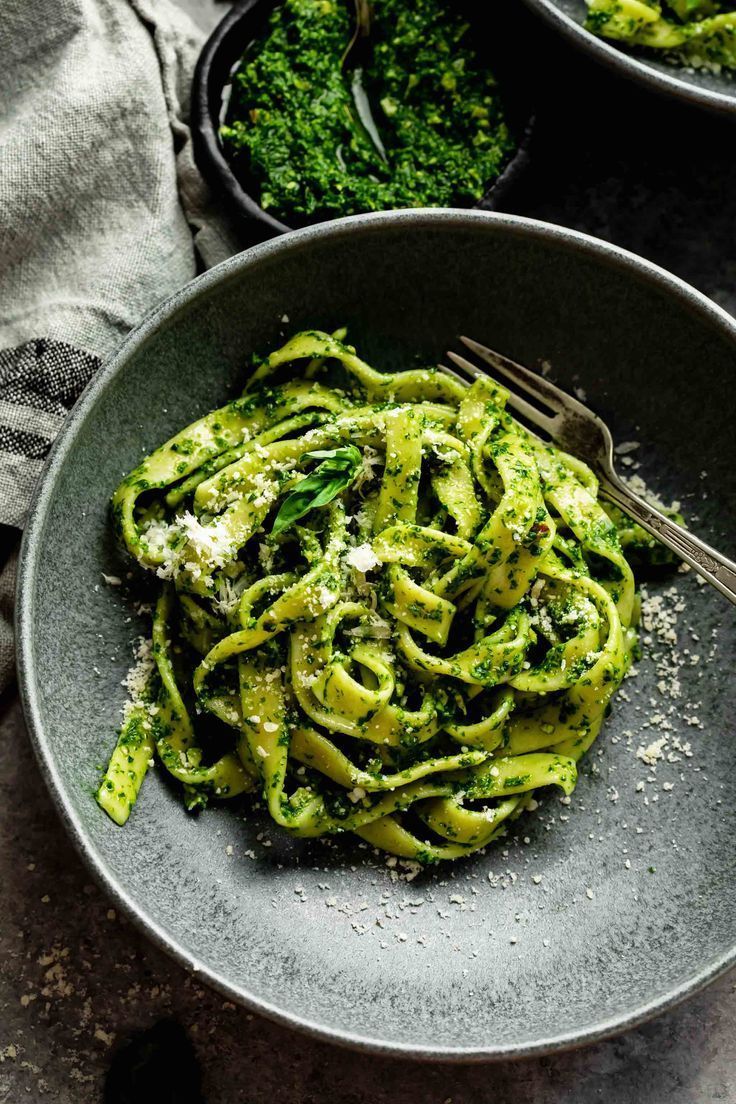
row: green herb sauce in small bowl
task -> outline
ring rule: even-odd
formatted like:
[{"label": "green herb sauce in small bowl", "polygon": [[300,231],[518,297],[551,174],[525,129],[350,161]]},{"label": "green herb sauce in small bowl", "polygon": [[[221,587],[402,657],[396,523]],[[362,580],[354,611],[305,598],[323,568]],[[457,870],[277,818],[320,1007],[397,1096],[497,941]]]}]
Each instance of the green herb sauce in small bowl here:
[{"label": "green herb sauce in small bowl", "polygon": [[368,47],[360,51],[360,63],[344,56],[356,25],[352,0],[283,0],[269,8],[232,74],[230,101],[219,129],[219,145],[236,179],[278,229],[369,211],[413,207],[470,207],[482,204],[518,152],[521,134],[487,50],[486,21],[467,12],[454,0],[374,0]]}]

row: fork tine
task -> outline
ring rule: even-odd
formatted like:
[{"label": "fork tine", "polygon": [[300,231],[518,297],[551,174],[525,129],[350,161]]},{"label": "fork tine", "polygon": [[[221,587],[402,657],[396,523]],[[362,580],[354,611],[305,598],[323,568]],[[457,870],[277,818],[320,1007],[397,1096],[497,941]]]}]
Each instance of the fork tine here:
[{"label": "fork tine", "polygon": [[[506,389],[509,396],[507,401],[510,406],[523,415],[533,424],[543,429],[551,435],[554,427],[554,419],[513,391]],[[475,378],[490,378],[487,372],[479,368],[466,359],[449,350],[447,354],[453,363]]]},{"label": "fork tine", "polygon": [[461,342],[487,364],[530,394],[546,403],[551,409],[559,413],[575,404],[575,400],[542,376],[471,339],[466,336],[460,336]]},{"label": "fork tine", "polygon": [[541,411],[535,406],[511,390],[508,393],[507,405],[511,407],[526,418],[530,422],[553,437],[557,422],[555,417],[550,417]]},{"label": "fork tine", "polygon": [[468,386],[468,382],[466,378],[440,362],[437,366],[438,370],[443,374],[451,378],[465,386]]},{"label": "fork tine", "polygon": [[462,356],[452,351],[448,351],[447,355],[450,360],[473,380],[483,378],[487,378],[487,373]]}]

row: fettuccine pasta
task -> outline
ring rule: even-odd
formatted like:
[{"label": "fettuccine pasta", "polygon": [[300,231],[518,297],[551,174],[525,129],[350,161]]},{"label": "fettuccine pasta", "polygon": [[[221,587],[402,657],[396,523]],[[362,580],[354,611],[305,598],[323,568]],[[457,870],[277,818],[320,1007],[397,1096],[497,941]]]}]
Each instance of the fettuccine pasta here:
[{"label": "fettuccine pasta", "polygon": [[504,388],[487,378],[466,387],[436,370],[376,371],[337,335],[307,331],[296,335],[257,367],[241,397],[192,424],[148,456],[121,484],[113,498],[115,525],[128,552],[161,582],[152,620],[152,672],[128,712],[97,797],[117,824],[126,822],[149,766],[157,758],[180,784],[188,808],[246,793],[261,795],[273,822],[296,837],[352,832],[385,852],[423,863],[462,857],[487,845],[548,786],[572,792],[579,760],[597,737],[611,698],[631,664],[637,606],[633,574],[623,552],[615,523],[598,500],[596,477],[582,462],[541,441],[508,415]]}]

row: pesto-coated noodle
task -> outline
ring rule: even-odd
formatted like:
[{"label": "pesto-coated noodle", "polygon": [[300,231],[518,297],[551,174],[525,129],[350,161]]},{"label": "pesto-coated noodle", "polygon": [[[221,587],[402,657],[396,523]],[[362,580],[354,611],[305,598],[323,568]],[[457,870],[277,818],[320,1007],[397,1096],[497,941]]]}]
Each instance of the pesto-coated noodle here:
[{"label": "pesto-coated noodle", "polygon": [[666,56],[696,69],[736,69],[736,11],[731,0],[585,0],[588,8],[585,26],[594,33],[624,46]]},{"label": "pesto-coated noodle", "polygon": [[467,387],[432,369],[380,374],[334,335],[300,332],[256,369],[241,398],[195,422],[150,455],[118,488],[113,499],[115,523],[128,552],[162,580],[152,628],[153,674],[127,715],[97,799],[115,821],[125,823],[154,755],[182,785],[188,807],[250,791],[262,794],[272,820],[296,836],[313,837],[349,830],[386,852],[422,862],[457,858],[485,846],[529,804],[536,789],[553,784],[569,795],[577,780],[577,762],[597,737],[605,712],[631,661],[637,605],[632,571],[623,553],[615,522],[598,501],[596,477],[584,464],[531,436],[505,409],[506,391],[488,378]]}]

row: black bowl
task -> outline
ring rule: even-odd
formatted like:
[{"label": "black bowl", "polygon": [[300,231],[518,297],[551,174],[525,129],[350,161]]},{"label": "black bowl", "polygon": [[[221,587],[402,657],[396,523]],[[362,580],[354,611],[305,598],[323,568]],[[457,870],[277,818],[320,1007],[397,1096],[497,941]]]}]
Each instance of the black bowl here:
[{"label": "black bowl", "polygon": [[[248,44],[264,31],[270,14],[278,0],[239,0],[217,26],[203,48],[195,70],[192,94],[192,128],[194,152],[198,167],[217,195],[222,198],[235,220],[244,245],[248,246],[296,229],[267,213],[254,197],[258,193],[257,185],[243,182],[235,173],[224,153],[218,132],[227,106],[232,74]],[[503,210],[508,204],[509,198],[528,163],[533,111],[528,89],[531,82],[526,77],[520,56],[515,56],[511,47],[515,37],[507,28],[508,40],[496,41],[491,33],[482,37],[489,42],[488,56],[501,85],[509,121],[517,141],[517,151],[475,208],[486,210]]]}]

